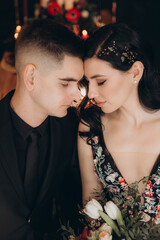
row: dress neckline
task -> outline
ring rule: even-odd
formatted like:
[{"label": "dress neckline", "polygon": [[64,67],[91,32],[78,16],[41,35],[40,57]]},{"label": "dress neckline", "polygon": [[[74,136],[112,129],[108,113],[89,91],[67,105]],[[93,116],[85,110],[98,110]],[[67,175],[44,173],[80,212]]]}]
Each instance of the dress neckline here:
[{"label": "dress neckline", "polygon": [[[104,150],[105,154],[107,154],[110,159],[110,160],[114,166],[116,170],[122,178],[123,178],[127,185],[129,185],[123,176],[121,172],[117,166],[117,165],[112,156],[110,152],[109,152],[104,140],[103,130],[102,128],[102,124],[101,127],[101,131],[102,145],[102,149],[104,146]],[[160,163],[160,154],[159,154],[156,159],[151,169],[150,173],[148,177],[151,178],[151,177],[154,173],[155,169],[157,169],[157,165],[159,165]]]},{"label": "dress neckline", "polygon": [[[108,152],[108,156],[110,159],[110,160],[114,166],[116,171],[118,172],[119,176],[121,176],[123,178],[127,185],[131,185],[129,184],[128,183],[119,169],[116,164],[111,154],[109,153],[111,152]],[[155,161],[155,163],[154,163],[152,168],[151,169],[149,176],[145,176],[143,177],[148,177],[150,180],[151,177],[154,173],[155,169],[157,169],[157,165],[159,165],[160,161],[160,154],[159,154]],[[146,190],[146,187],[145,188]]]},{"label": "dress neckline", "polygon": [[[101,136],[99,135],[100,136],[95,135],[92,139],[93,143],[92,145],[93,151],[95,170],[98,178],[104,186],[104,188],[107,188],[109,192],[110,192],[114,195],[119,196],[120,191],[126,191],[127,189],[131,184],[128,184],[116,165],[114,160],[111,154],[104,147]],[[149,176],[145,176],[143,177],[148,177],[146,185],[144,188],[143,192],[140,193],[144,200],[144,204],[140,205],[140,210],[142,210],[150,215],[154,215],[158,216],[159,211],[157,207],[159,203],[159,196],[158,198],[159,191],[158,191],[160,183],[160,153],[154,163]]]}]

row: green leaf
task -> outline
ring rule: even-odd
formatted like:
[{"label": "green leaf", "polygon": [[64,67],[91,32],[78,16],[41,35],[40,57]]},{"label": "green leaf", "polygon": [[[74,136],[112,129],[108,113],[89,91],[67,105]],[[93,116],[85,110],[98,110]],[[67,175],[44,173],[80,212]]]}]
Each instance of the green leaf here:
[{"label": "green leaf", "polygon": [[99,213],[102,218],[114,231],[117,235],[119,238],[121,235],[121,234],[117,226],[113,220],[106,214],[102,211],[99,210]]},{"label": "green leaf", "polygon": [[143,184],[147,183],[149,178],[150,177],[144,177],[142,180]]},{"label": "green leaf", "polygon": [[137,227],[137,231],[136,234],[139,235],[140,233],[140,229],[141,228]]},{"label": "green leaf", "polygon": [[138,181],[134,181],[136,182],[130,184],[130,187],[137,190],[138,188]]},{"label": "green leaf", "polygon": [[143,227],[142,228],[143,233],[147,235],[148,237],[149,232],[147,231],[149,230]]},{"label": "green leaf", "polygon": [[65,226],[63,225],[61,225],[61,229],[65,231],[67,230]]},{"label": "green leaf", "polygon": [[136,227],[142,226],[144,223],[141,221],[138,222],[133,225]]},{"label": "green leaf", "polygon": [[123,199],[115,198],[113,198],[114,203],[118,206],[123,205],[121,204],[125,201]]},{"label": "green leaf", "polygon": [[121,195],[125,197],[123,198],[127,198],[128,196],[128,192],[126,191],[124,192],[122,192]]},{"label": "green leaf", "polygon": [[128,232],[132,239],[133,237],[134,239],[134,235],[132,231],[130,229]]},{"label": "green leaf", "polygon": [[135,199],[135,200],[137,203],[141,203],[141,196],[139,194]]},{"label": "green leaf", "polygon": [[126,236],[126,240],[133,240],[128,236]]},{"label": "green leaf", "polygon": [[125,224],[120,210],[118,208],[117,215],[117,222],[119,226],[119,227],[124,226],[125,226]]}]

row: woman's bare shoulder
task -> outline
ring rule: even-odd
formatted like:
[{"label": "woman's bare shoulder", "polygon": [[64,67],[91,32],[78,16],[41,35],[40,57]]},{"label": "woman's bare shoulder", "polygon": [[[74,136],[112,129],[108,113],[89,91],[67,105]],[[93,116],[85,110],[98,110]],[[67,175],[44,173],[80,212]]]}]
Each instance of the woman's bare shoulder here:
[{"label": "woman's bare shoulder", "polygon": [[83,132],[87,132],[91,130],[90,129],[89,125],[85,122],[81,121],[79,124],[79,131]]}]

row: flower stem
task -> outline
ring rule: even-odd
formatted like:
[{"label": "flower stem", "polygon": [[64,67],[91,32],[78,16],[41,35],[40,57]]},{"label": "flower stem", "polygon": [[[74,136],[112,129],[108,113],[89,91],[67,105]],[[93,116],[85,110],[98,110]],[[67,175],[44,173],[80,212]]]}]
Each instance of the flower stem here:
[{"label": "flower stem", "polygon": [[104,220],[114,231],[116,233],[118,237],[121,237],[121,234],[117,226],[113,220],[106,214],[102,211],[99,210],[99,213],[100,215]]}]

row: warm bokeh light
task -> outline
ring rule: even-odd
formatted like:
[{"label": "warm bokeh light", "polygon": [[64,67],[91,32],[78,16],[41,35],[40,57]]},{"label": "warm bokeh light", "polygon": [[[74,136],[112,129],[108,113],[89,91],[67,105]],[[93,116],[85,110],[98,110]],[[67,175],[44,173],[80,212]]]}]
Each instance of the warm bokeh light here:
[{"label": "warm bokeh light", "polygon": [[81,88],[81,90],[80,91],[82,96],[85,97],[86,95],[86,89],[85,88]]},{"label": "warm bokeh light", "polygon": [[17,39],[18,38],[18,34],[20,33],[16,32],[14,35],[14,38]]},{"label": "warm bokeh light", "polygon": [[17,39],[20,31],[21,31],[21,26],[19,25],[17,25],[15,31],[14,38]]},{"label": "warm bokeh light", "polygon": [[89,36],[87,30],[83,29],[85,30],[82,30],[82,36],[81,36],[83,39],[87,39]]},{"label": "warm bokeh light", "polygon": [[96,24],[96,25],[99,29],[101,27],[101,23],[98,21]]},{"label": "warm bokeh light", "polygon": [[20,32],[21,30],[21,26],[19,25],[17,25],[16,30],[16,32]]},{"label": "warm bokeh light", "polygon": [[86,36],[88,34],[87,30],[82,30],[82,35]]}]

